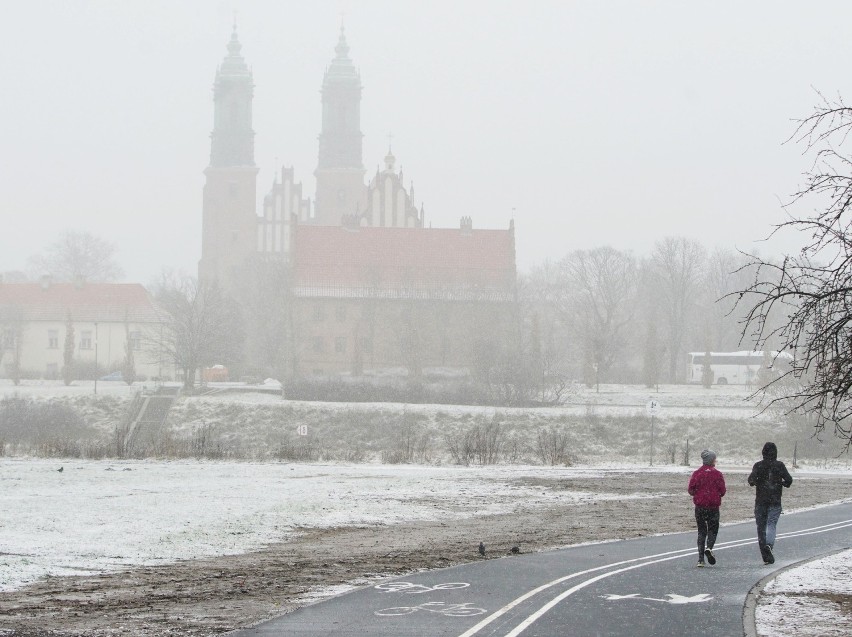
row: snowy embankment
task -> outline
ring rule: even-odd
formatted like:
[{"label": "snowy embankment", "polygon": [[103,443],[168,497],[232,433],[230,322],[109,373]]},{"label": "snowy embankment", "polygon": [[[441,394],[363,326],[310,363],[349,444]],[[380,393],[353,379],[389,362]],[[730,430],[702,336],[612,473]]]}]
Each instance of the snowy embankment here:
[{"label": "snowy embankment", "polygon": [[[841,448],[828,432],[821,442],[813,438],[811,424],[783,417],[778,411],[762,411],[750,387],[734,386],[661,385],[658,390],[635,385],[602,385],[599,390],[575,386],[563,406],[531,408],[394,403],[343,403],[282,400],[280,393],[259,393],[257,387],[211,384],[206,394],[181,397],[172,409],[165,427],[157,431],[138,431],[141,444],[131,451],[134,456],[230,458],[248,460],[314,460],[443,463],[459,461],[457,450],[469,442],[465,437],[492,425],[499,425],[500,463],[530,464],[555,462],[541,449],[561,444],[559,464],[596,464],[624,461],[637,464],[651,459],[652,441],[655,464],[681,464],[687,456],[705,447],[713,448],[725,462],[751,463],[766,439],[776,440],[783,455],[791,459],[796,448],[800,462],[810,466],[830,464]],[[93,382],[78,381],[68,387],[56,381],[26,381],[17,387],[0,380],[0,397],[18,396],[38,401],[62,404],[80,413],[87,429],[76,431],[40,431],[26,440],[0,437],[8,455],[55,455],[56,448],[76,457],[102,457],[114,454],[115,433],[135,393],[144,387],[115,382],[99,382],[96,395]],[[645,408],[651,399],[662,406],[652,420]]]}]

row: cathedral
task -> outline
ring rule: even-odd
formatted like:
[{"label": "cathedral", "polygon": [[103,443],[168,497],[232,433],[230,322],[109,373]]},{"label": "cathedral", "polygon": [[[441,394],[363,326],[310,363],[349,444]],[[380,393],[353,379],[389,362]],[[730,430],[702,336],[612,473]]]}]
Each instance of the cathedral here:
[{"label": "cathedral", "polygon": [[483,374],[497,352],[510,350],[517,325],[515,246],[513,222],[507,229],[474,229],[471,217],[463,217],[456,228],[432,228],[426,224],[424,206],[415,206],[413,184],[406,188],[390,147],[383,166],[368,181],[363,163],[360,118],[362,88],[359,71],[354,66],[343,29],[321,85],[322,118],[313,202],[303,191],[291,168],[283,168],[258,206],[252,111],[254,78],[243,56],[235,27],[213,85],[214,117],[209,165],[205,171],[202,217],[202,255],[199,264],[199,280],[218,283],[242,307],[247,335],[244,369],[264,374],[277,372],[292,377],[395,373],[418,377],[436,368]]}]

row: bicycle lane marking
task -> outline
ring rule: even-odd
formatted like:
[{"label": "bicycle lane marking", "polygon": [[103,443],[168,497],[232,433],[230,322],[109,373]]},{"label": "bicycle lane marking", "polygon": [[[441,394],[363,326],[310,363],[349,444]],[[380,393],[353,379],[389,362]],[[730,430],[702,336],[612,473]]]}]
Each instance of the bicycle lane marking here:
[{"label": "bicycle lane marking", "polygon": [[[407,615],[422,610],[451,617],[467,617],[485,614],[487,610],[483,608],[474,607],[468,602],[454,603],[431,601],[412,606],[402,606],[386,608],[374,612],[374,615],[383,617]],[[401,595],[417,595],[440,591],[461,589],[470,587],[470,583],[462,582],[450,582],[427,586],[403,581],[375,584],[374,589],[386,593],[393,593]]]},{"label": "bicycle lane marking", "polygon": [[[559,603],[576,592],[596,582],[618,574],[639,568],[688,556],[689,555],[677,555],[649,561],[601,574],[584,581],[576,585],[562,593],[529,616],[514,629],[504,637],[517,637],[542,616]],[[847,521],[781,534],[777,537],[787,538],[824,533],[852,526],[852,519]],[[714,546],[714,550],[724,550],[753,544],[756,539],[750,538],[746,540],[730,541],[719,548]],[[476,633],[464,633],[463,636],[472,635]],[[690,553],[695,550],[690,549]]]},{"label": "bicycle lane marking", "polygon": [[466,617],[480,615],[486,613],[486,609],[471,606],[470,603],[449,603],[436,601],[434,602],[427,602],[416,606],[400,607],[392,607],[373,612],[377,616],[394,616],[407,615],[422,610],[440,614],[451,617]]},{"label": "bicycle lane marking", "polygon": [[[692,547],[612,563],[573,573],[544,584],[531,590],[502,607],[457,637],[473,637],[484,628],[514,608],[542,592],[567,581],[600,571],[637,562],[641,563],[594,577],[570,589],[535,613],[533,619],[522,624],[525,629],[559,602],[575,592],[595,582],[610,576],[644,566],[694,555],[696,549]],[[848,526],[852,526],[852,519],[793,532],[778,534],[779,538],[793,537],[831,531]],[[717,545],[713,550],[722,550],[749,545],[756,541],[754,537],[740,540],[734,540]],[[505,637],[514,637],[519,634],[516,629]]]}]

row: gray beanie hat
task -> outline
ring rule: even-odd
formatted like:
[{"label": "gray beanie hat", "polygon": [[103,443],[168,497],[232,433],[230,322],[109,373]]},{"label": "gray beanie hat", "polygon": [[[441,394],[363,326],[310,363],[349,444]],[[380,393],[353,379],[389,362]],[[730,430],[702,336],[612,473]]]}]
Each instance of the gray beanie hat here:
[{"label": "gray beanie hat", "polygon": [[701,457],[704,465],[710,465],[717,457],[715,453],[708,449],[706,449],[701,452]]}]

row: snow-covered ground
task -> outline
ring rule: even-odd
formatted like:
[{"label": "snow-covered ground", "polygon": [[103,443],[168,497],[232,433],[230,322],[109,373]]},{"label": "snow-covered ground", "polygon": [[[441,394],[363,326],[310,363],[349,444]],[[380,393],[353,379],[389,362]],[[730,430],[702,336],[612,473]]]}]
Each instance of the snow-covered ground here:
[{"label": "snow-covered ground", "polygon": [[[409,465],[122,461],[62,460],[8,458],[0,460],[0,589],[13,590],[46,575],[95,573],[207,556],[243,553],[287,538],[302,528],[460,518],[480,513],[510,512],[518,501],[547,503],[551,499],[597,499],[605,496],[520,486],[512,479],[521,476],[561,477],[602,475],[612,468],[562,468],[522,466],[444,467]],[[828,635],[789,628],[813,625],[812,611],[823,618],[828,610],[801,603],[800,594],[808,590],[852,592],[849,564],[852,551],[783,574],[767,591],[756,611],[761,635]],[[670,471],[683,472],[689,469],[672,467]]]},{"label": "snow-covered ground", "polygon": [[186,461],[118,461],[19,459],[0,460],[0,590],[14,589],[45,575],[81,574],[209,556],[243,553],[285,539],[302,528],[445,519],[511,511],[518,501],[546,503],[551,500],[600,499],[605,496],[552,491],[510,483],[513,476],[549,476],[594,475],[602,471],[521,466],[441,467],[414,465],[245,463]]},{"label": "snow-covered ground", "polygon": [[842,612],[840,602],[824,598],[839,595],[852,596],[852,548],[785,571],[766,586],[756,608],[756,623],[760,637],[847,637],[852,634],[852,614]]}]

